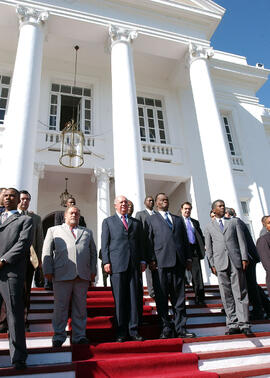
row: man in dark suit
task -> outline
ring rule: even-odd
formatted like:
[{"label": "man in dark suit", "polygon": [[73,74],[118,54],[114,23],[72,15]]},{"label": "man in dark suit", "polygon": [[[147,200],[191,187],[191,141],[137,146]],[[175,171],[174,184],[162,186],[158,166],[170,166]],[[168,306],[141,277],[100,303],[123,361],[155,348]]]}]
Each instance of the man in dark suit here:
[{"label": "man in dark suit", "polygon": [[20,201],[18,207],[18,212],[24,215],[27,215],[31,217],[33,221],[33,240],[30,251],[29,255],[29,259],[27,260],[27,264],[25,280],[25,295],[26,317],[25,326],[27,331],[29,328],[29,323],[27,318],[30,307],[30,297],[33,278],[35,270],[37,266],[41,266],[41,259],[43,243],[44,240],[43,235],[42,224],[40,216],[28,210],[31,200],[31,196],[29,192],[23,189],[20,193]]},{"label": "man in dark suit", "polygon": [[262,226],[262,228],[259,235],[260,236],[267,234],[267,230],[265,224],[265,223],[267,216],[263,216],[261,220]]},{"label": "man in dark suit", "polygon": [[264,310],[269,318],[270,312],[270,302],[267,296],[261,286],[257,284],[256,271],[256,264],[260,262],[260,258],[255,245],[253,239],[247,226],[241,219],[236,216],[236,211],[232,208],[226,208],[225,216],[229,218],[233,217],[238,219],[243,230],[246,239],[248,251],[248,255],[249,263],[246,272],[246,276],[248,292],[249,299],[251,304],[253,308],[250,314],[250,319],[255,320],[260,320],[264,319]]},{"label": "man in dark suit", "polygon": [[128,208],[128,201],[126,197],[122,196],[117,196],[114,203],[116,214],[105,219],[102,225],[101,246],[102,260],[104,265],[104,269],[111,277],[111,281],[115,305],[116,314],[117,334],[116,342],[121,342],[125,341],[129,338],[134,341],[140,341],[144,339],[138,334],[139,310],[139,303],[138,296],[143,294],[139,292],[139,279],[140,271],[144,271],[146,266],[143,256],[142,241],[142,228],[141,224],[137,219],[127,216]]},{"label": "man in dark suit", "polygon": [[[171,338],[176,333],[177,337],[195,337],[195,334],[187,331],[186,327],[185,288],[185,269],[191,270],[192,260],[185,225],[183,219],[168,212],[169,204],[168,198],[164,193],[160,193],[155,197],[156,208],[159,211],[148,219],[149,227],[149,251],[148,259],[150,262],[150,269],[158,272],[153,278],[153,282],[158,314],[161,321],[162,330],[160,338]],[[168,314],[168,299],[169,295],[172,304],[174,315],[174,321],[171,320]]]},{"label": "man in dark suit", "polygon": [[9,331],[9,341],[11,362],[16,369],[26,369],[26,364],[27,352],[26,347],[24,321],[24,300],[23,296],[26,265],[26,261],[29,256],[29,252],[32,241],[32,219],[26,215],[20,215],[17,210],[20,194],[15,188],[10,188],[5,191],[4,200],[5,211],[1,214],[0,237],[0,292],[6,304],[7,312],[7,319]]},{"label": "man in dark suit", "polygon": [[266,216],[266,218],[264,221],[265,227],[267,231],[267,233],[259,237],[256,244],[259,255],[263,266],[266,272],[266,282],[268,294],[269,298],[270,296],[270,216]]},{"label": "man in dark suit", "polygon": [[[65,223],[64,213],[66,212],[62,211],[57,211],[55,214],[55,224],[53,225],[60,225],[64,223]],[[66,207],[76,206],[76,201],[74,197],[69,197],[66,202]],[[79,225],[79,226],[86,227],[86,223],[83,216],[81,215],[80,214]]]},{"label": "man in dark suit", "polygon": [[[6,333],[8,329],[6,317],[6,308],[5,303],[3,300],[0,293],[0,303],[2,303],[1,307],[0,308],[0,333]],[[5,212],[5,206],[4,208],[3,201],[4,193],[6,189],[6,188],[1,187],[3,188],[0,188],[0,215],[4,210]]]},{"label": "man in dark suit", "polygon": [[225,334],[234,334],[243,333],[247,335],[252,334],[249,325],[249,301],[245,274],[248,264],[248,251],[245,236],[241,226],[239,220],[235,218],[229,219],[225,217],[225,204],[223,200],[215,200],[212,205],[212,209],[215,213],[215,218],[205,227],[205,238],[206,252],[213,274],[217,275],[220,289],[221,297],[226,315],[226,322],[228,329]]},{"label": "man in dark suit", "polygon": [[192,254],[192,271],[191,269],[192,277],[192,284],[195,295],[195,304],[203,304],[205,295],[204,292],[204,287],[200,260],[203,260],[205,256],[205,252],[204,237],[198,221],[190,217],[192,209],[192,206],[190,202],[185,202],[181,204],[181,211],[183,219],[184,220],[190,245],[190,249]]},{"label": "man in dark suit", "polygon": [[[145,209],[141,211],[137,212],[135,218],[141,221],[143,227],[144,239],[144,247],[145,251],[147,250],[148,242],[148,226],[147,219],[152,215],[155,213],[153,209],[154,207],[154,198],[151,196],[147,196],[145,199],[144,203],[145,205]],[[148,265],[145,271],[147,284],[148,292],[148,293],[153,299],[155,296],[152,278],[152,273],[149,268],[149,266]]]}]

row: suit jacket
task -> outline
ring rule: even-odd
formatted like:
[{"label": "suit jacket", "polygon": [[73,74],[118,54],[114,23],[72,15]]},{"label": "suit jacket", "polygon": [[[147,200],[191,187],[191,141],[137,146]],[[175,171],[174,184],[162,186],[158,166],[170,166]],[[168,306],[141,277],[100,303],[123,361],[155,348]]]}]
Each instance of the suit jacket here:
[{"label": "suit jacket", "polygon": [[19,213],[15,213],[8,218],[4,223],[0,225],[0,258],[6,260],[7,263],[0,270],[0,279],[3,280],[7,278],[20,278],[24,279],[27,259],[32,241],[32,218],[26,215],[20,215]]},{"label": "suit jacket", "polygon": [[239,221],[245,236],[247,245],[248,252],[248,256],[249,262],[255,264],[261,261],[257,251],[255,244],[248,228],[246,224],[240,218],[236,217]]},{"label": "suit jacket", "polygon": [[126,230],[121,220],[117,214],[105,219],[102,224],[101,247],[102,259],[103,265],[110,263],[111,265],[112,273],[119,273],[127,271],[130,261],[134,267],[139,268],[141,260],[145,260],[142,246],[143,242],[143,234],[141,222],[132,217],[128,217],[128,230]]},{"label": "suit jacket", "polygon": [[[204,259],[205,255],[205,247],[204,238],[200,225],[199,221],[193,218],[190,218],[194,228],[197,247],[199,248],[195,251],[198,253],[198,257],[201,259]],[[185,223],[185,220],[183,216],[181,214],[181,217]]]},{"label": "suit jacket", "polygon": [[44,239],[42,226],[41,217],[38,215],[32,212],[27,212],[27,215],[31,217],[33,222],[33,240],[32,245],[35,251],[40,262],[41,262],[42,250]]},{"label": "suit jacket", "polygon": [[187,259],[192,259],[184,220],[178,216],[171,214],[173,225],[171,230],[165,220],[159,212],[148,218],[149,228],[148,260],[157,262],[158,267],[163,268],[175,267],[177,260],[177,256],[180,263],[185,267]]},{"label": "suit jacket", "polygon": [[270,270],[270,232],[267,232],[267,233],[259,237],[256,244],[257,250],[259,254],[261,261],[265,270],[269,272]]},{"label": "suit jacket", "polygon": [[228,268],[229,260],[229,256],[235,267],[239,269],[242,268],[242,260],[248,261],[248,253],[246,240],[239,219],[235,218],[225,218],[224,223],[224,230],[222,232],[215,218],[206,226],[205,233],[206,254],[208,258],[211,267],[215,267],[217,271],[223,271]]},{"label": "suit jacket", "polygon": [[[55,220],[54,224],[55,226],[58,225],[63,225],[61,224],[65,223],[64,215],[64,211],[58,211],[56,212],[55,213]],[[83,216],[81,215],[79,219],[79,226],[86,227],[87,227]]]},{"label": "suit jacket", "polygon": [[48,229],[44,242],[42,254],[42,262],[44,275],[49,274],[53,274],[56,281],[74,280],[78,276],[89,281],[92,273],[96,274],[97,254],[95,243],[93,237],[92,231],[83,227],[79,226],[76,240],[66,224],[61,225],[52,227]]}]

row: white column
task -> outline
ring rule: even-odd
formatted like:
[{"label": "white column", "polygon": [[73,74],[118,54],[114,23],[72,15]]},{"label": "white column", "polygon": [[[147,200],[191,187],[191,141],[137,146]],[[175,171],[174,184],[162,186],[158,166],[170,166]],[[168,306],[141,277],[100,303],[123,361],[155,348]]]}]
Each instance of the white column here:
[{"label": "white column", "polygon": [[44,178],[44,163],[34,163],[34,168],[32,184],[32,191],[30,192],[31,196],[30,209],[31,210],[36,213],[38,213],[38,194],[39,184],[39,180]]},{"label": "white column", "polygon": [[5,187],[13,186],[20,189],[32,190],[32,182],[36,143],[37,126],[40,86],[42,60],[44,31],[44,23],[48,16],[47,12],[21,6],[17,6],[17,12],[20,22],[20,32],[10,94],[8,110],[5,126],[4,143],[3,148],[2,167],[1,171],[5,178]]},{"label": "white column", "polygon": [[[104,219],[110,216],[110,179],[113,175],[111,169],[99,168],[95,168],[94,173],[96,177],[97,181],[97,246],[98,254],[101,247],[101,237],[102,223]],[[97,286],[103,286],[103,282],[101,266],[101,261],[102,260],[98,259],[98,269]]]},{"label": "white column", "polygon": [[239,203],[236,192],[229,158],[226,143],[222,122],[217,105],[216,101],[208,64],[208,60],[213,54],[212,48],[206,48],[190,44],[189,53],[190,77],[198,125],[207,177],[211,200],[223,199],[227,205],[236,209],[237,214],[241,214]]},{"label": "white column", "polygon": [[120,28],[115,26],[110,26],[111,48],[111,64],[112,86],[113,129],[114,161],[115,193],[118,195],[123,194],[134,203],[135,212],[142,209],[145,195],[144,177],[142,161],[141,145],[139,131],[136,91],[131,43],[137,36],[137,32],[134,30]]}]

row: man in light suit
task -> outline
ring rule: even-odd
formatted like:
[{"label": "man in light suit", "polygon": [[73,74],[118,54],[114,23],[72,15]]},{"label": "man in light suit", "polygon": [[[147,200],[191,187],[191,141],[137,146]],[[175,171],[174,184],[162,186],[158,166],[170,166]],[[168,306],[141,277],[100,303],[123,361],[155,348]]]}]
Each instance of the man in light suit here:
[{"label": "man in light suit", "polygon": [[[148,218],[156,212],[153,210],[154,206],[154,198],[151,196],[147,196],[144,201],[145,209],[141,211],[137,212],[135,218],[141,221],[143,227],[144,239],[144,243],[143,247],[146,251],[147,250],[148,242],[148,226],[147,219],[150,219]],[[152,277],[152,273],[148,265],[145,271],[146,279],[147,283],[148,293],[153,299],[155,296],[153,285]]]},{"label": "man in light suit", "polygon": [[[65,212],[63,211],[58,211],[56,212],[55,213],[55,220],[54,225],[60,225],[64,223],[65,221]],[[69,197],[66,202],[66,207],[76,206],[76,201],[74,197]],[[79,226],[86,227],[87,227],[83,216],[81,215],[80,214],[79,222]]]},{"label": "man in light suit", "polygon": [[215,200],[212,205],[212,209],[215,213],[215,218],[206,226],[205,233],[206,254],[208,258],[212,271],[218,278],[221,297],[226,315],[226,321],[228,329],[225,334],[234,334],[243,333],[247,335],[252,334],[249,325],[249,301],[245,274],[248,264],[248,251],[245,236],[240,223],[238,219],[234,218],[230,219],[224,217],[225,213],[225,204],[223,200]]},{"label": "man in light suit", "polygon": [[7,320],[9,331],[9,345],[11,362],[16,369],[25,369],[27,354],[25,337],[24,316],[24,299],[23,297],[26,266],[26,261],[29,256],[29,252],[32,241],[32,219],[28,216],[19,214],[17,210],[17,206],[19,202],[19,193],[15,188],[10,188],[5,191],[4,200],[5,211],[1,214],[0,237],[0,293],[4,300],[6,305],[7,315]]},{"label": "man in light suit", "polygon": [[[33,236],[32,249],[33,247],[32,253],[35,254],[38,259],[39,266],[41,266],[41,259],[43,243],[44,240],[42,226],[41,217],[34,213],[35,212],[28,211],[31,199],[31,196],[29,192],[23,189],[20,193],[20,201],[18,205],[18,212],[24,215],[27,215],[31,217],[33,222]],[[29,323],[27,318],[30,307],[30,297],[33,278],[35,269],[30,259],[30,252],[29,254],[29,258],[27,261],[27,265],[25,281],[25,295],[26,317],[26,330],[30,329],[29,328]]]},{"label": "man in light suit", "polygon": [[195,295],[195,304],[204,304],[204,287],[200,260],[203,260],[205,256],[205,252],[204,237],[200,225],[199,221],[195,219],[190,217],[192,209],[192,206],[190,202],[187,201],[181,204],[181,210],[182,216],[186,226],[188,238],[189,239],[191,254],[192,252],[192,267],[191,271],[192,275],[192,284]]},{"label": "man in light suit", "polygon": [[268,294],[269,298],[270,296],[270,216],[265,216],[264,222],[264,226],[267,232],[259,237],[256,244],[259,255],[263,266],[266,272],[266,282]]},{"label": "man in light suit", "polygon": [[[188,338],[195,337],[195,334],[187,331],[186,326],[185,289],[185,269],[191,270],[192,261],[185,225],[183,219],[168,212],[169,204],[168,197],[163,193],[159,193],[156,197],[155,201],[158,212],[150,217],[148,221],[149,225],[149,248],[148,259],[150,262],[150,270],[158,272],[153,277],[153,282],[158,314],[161,321],[162,331],[160,337],[162,339],[174,337],[175,333],[179,337]],[[171,320],[168,314],[168,299],[169,295],[171,301],[174,313],[174,321]]]},{"label": "man in light suit", "polygon": [[54,292],[54,303],[53,326],[54,330],[53,343],[53,347],[60,347],[66,341],[66,333],[65,328],[67,323],[70,298],[72,301],[72,343],[79,344],[87,344],[88,340],[85,333],[87,319],[86,298],[90,279],[93,283],[96,274],[97,254],[95,243],[94,243],[92,231],[84,227],[78,226],[80,216],[80,212],[77,207],[73,206],[67,208],[65,212],[65,223],[61,225],[49,228],[46,235],[43,247],[42,257],[43,271],[45,276],[49,281],[53,280]]},{"label": "man in light suit", "polygon": [[127,215],[128,209],[128,199],[121,195],[115,198],[114,205],[116,210],[116,214],[103,220],[102,226],[101,245],[102,260],[105,272],[110,274],[113,293],[115,304],[117,331],[116,342],[123,342],[129,339],[136,341],[141,341],[144,339],[138,334],[139,312],[139,295],[143,295],[139,289],[139,280],[140,272],[145,270],[146,265],[144,261],[142,245],[142,227],[140,222],[136,219]]}]

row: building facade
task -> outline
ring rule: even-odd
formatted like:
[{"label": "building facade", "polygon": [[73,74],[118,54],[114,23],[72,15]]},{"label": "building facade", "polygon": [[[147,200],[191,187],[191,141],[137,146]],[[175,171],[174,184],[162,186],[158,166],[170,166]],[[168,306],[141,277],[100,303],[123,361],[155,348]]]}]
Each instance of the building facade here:
[{"label": "building facade", "polygon": [[[208,221],[211,202],[218,198],[224,199],[250,227],[253,236],[257,239],[261,226],[261,217],[270,212],[270,181],[265,173],[264,166],[270,151],[270,110],[259,103],[256,93],[267,79],[270,71],[259,65],[249,66],[245,57],[215,50],[211,45],[211,38],[226,11],[211,0],[136,0],[92,0],[24,1],[2,0],[0,6],[0,49],[0,142],[1,186],[30,190],[32,197],[32,209],[44,218],[61,207],[59,196],[65,186],[65,177],[69,178],[68,189],[75,197],[88,226],[94,230],[99,248],[102,219],[112,214],[114,194],[124,194],[135,203],[135,211],[143,209],[144,196],[164,192],[169,194],[172,212],[179,213],[180,203],[188,199],[193,205],[193,216],[199,219],[203,228]],[[81,168],[63,168],[59,163],[60,133],[73,114],[85,137],[84,156],[85,162]],[[74,45],[79,45],[76,85],[74,85]],[[216,282],[204,263],[204,277],[206,282]],[[259,282],[264,280],[261,268]]]}]

